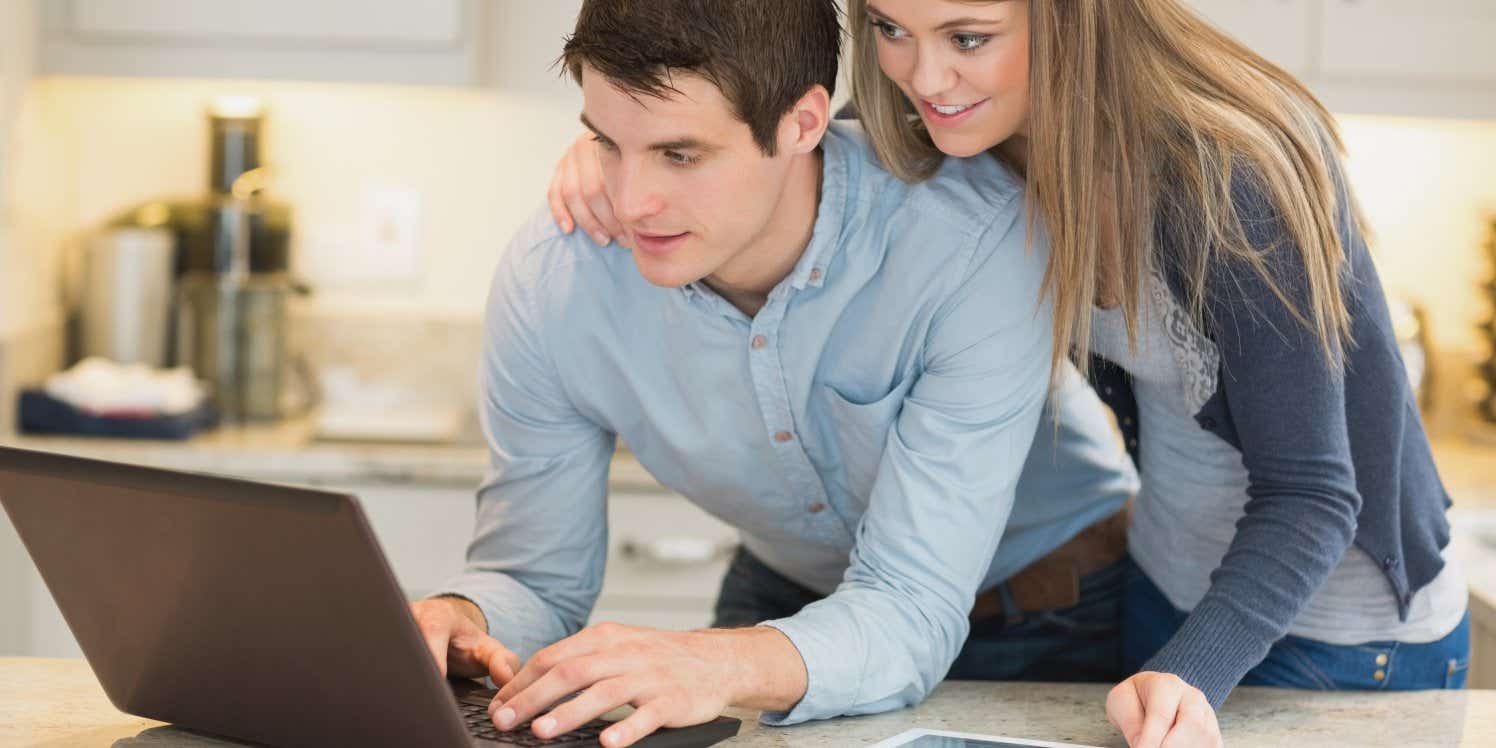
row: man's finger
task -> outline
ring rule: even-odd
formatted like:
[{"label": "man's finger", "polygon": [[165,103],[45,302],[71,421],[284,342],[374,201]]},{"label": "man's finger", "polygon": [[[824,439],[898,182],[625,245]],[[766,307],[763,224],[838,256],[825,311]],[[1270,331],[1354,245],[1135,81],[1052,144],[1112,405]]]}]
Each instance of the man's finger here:
[{"label": "man's finger", "polygon": [[435,620],[429,613],[424,613],[418,608],[412,608],[417,624],[442,676],[446,678],[447,672],[448,651],[451,633],[451,626],[447,622]]},{"label": "man's finger", "polygon": [[649,735],[665,725],[664,705],[658,700],[653,700],[643,704],[630,715],[604,730],[599,739],[606,748],[620,748],[628,746]]},{"label": "man's finger", "polygon": [[503,646],[498,640],[486,635],[480,635],[472,646],[472,656],[497,684],[506,684],[514,678],[518,660],[516,655]]},{"label": "man's finger", "polygon": [[[630,671],[630,664],[623,658],[609,653],[568,659],[551,668],[543,675],[505,700],[493,710],[495,724],[506,730],[535,717],[565,697],[582,691],[605,680],[613,679]],[[603,710],[591,715],[594,717],[608,710]]]},{"label": "man's finger", "polygon": [[632,702],[639,693],[639,678],[614,677],[600,680],[584,690],[574,698],[557,706],[544,716],[535,720],[533,730],[538,737],[547,738],[575,729],[608,712]]},{"label": "man's finger", "polygon": [[1185,688],[1183,682],[1161,677],[1148,679],[1139,691],[1145,714],[1142,728],[1131,748],[1160,748],[1164,737],[1175,723]]},{"label": "man's finger", "polygon": [[505,684],[498,692],[497,699],[506,702],[520,692],[531,685],[560,663],[594,654],[606,648],[609,642],[607,623],[600,626],[590,627],[540,650],[516,673],[514,679]]}]

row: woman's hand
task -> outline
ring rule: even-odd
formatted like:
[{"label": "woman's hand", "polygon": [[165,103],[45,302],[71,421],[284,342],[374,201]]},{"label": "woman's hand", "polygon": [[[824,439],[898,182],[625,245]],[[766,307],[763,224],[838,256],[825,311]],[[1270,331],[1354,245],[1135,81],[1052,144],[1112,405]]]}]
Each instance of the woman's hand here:
[{"label": "woman's hand", "polygon": [[1109,721],[1122,732],[1131,748],[1220,748],[1223,744],[1215,712],[1202,692],[1173,674],[1154,672],[1141,672],[1125,680],[1114,688],[1107,697],[1106,710]]},{"label": "woman's hand", "polygon": [[614,215],[611,202],[605,192],[597,141],[591,133],[584,133],[576,139],[558,163],[548,191],[548,199],[554,220],[564,232],[569,233],[579,227],[600,246],[605,246],[616,238],[620,244],[626,244],[623,228]]}]

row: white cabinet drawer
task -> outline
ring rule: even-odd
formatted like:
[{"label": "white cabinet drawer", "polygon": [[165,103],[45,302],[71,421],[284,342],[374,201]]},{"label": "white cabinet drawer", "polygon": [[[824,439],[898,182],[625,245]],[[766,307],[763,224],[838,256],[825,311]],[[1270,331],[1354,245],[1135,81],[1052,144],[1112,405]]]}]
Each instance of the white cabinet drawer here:
[{"label": "white cabinet drawer", "polygon": [[609,502],[610,547],[600,607],[630,601],[691,601],[711,607],[737,541],[736,530],[706,513],[682,497],[672,494],[629,493],[614,493]]}]

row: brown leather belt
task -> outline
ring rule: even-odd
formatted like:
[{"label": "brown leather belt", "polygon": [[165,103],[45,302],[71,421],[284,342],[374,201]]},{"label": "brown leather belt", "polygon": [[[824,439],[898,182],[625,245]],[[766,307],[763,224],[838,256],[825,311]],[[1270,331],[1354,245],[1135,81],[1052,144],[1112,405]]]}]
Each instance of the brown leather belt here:
[{"label": "brown leather belt", "polygon": [[[1024,568],[999,585],[979,594],[975,601],[969,617],[974,621],[1005,617],[1012,623],[1021,621],[1022,615],[1072,607],[1080,601],[1080,581],[1082,577],[1105,568],[1121,559],[1126,554],[1126,534],[1131,508],[1131,501],[1122,510],[1087,527],[1070,540]],[[1010,611],[1003,604],[1002,589],[1005,585],[1015,610]]]}]

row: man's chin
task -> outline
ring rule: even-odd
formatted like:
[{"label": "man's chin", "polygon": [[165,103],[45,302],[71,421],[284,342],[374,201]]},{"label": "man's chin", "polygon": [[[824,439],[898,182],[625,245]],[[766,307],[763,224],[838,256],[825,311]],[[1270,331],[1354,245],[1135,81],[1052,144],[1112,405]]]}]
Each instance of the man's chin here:
[{"label": "man's chin", "polygon": [[633,254],[636,266],[641,276],[648,282],[656,286],[668,288],[680,288],[701,279],[704,275],[699,272],[694,272],[690,269],[677,266],[669,262],[665,262],[645,256],[636,250]]}]

